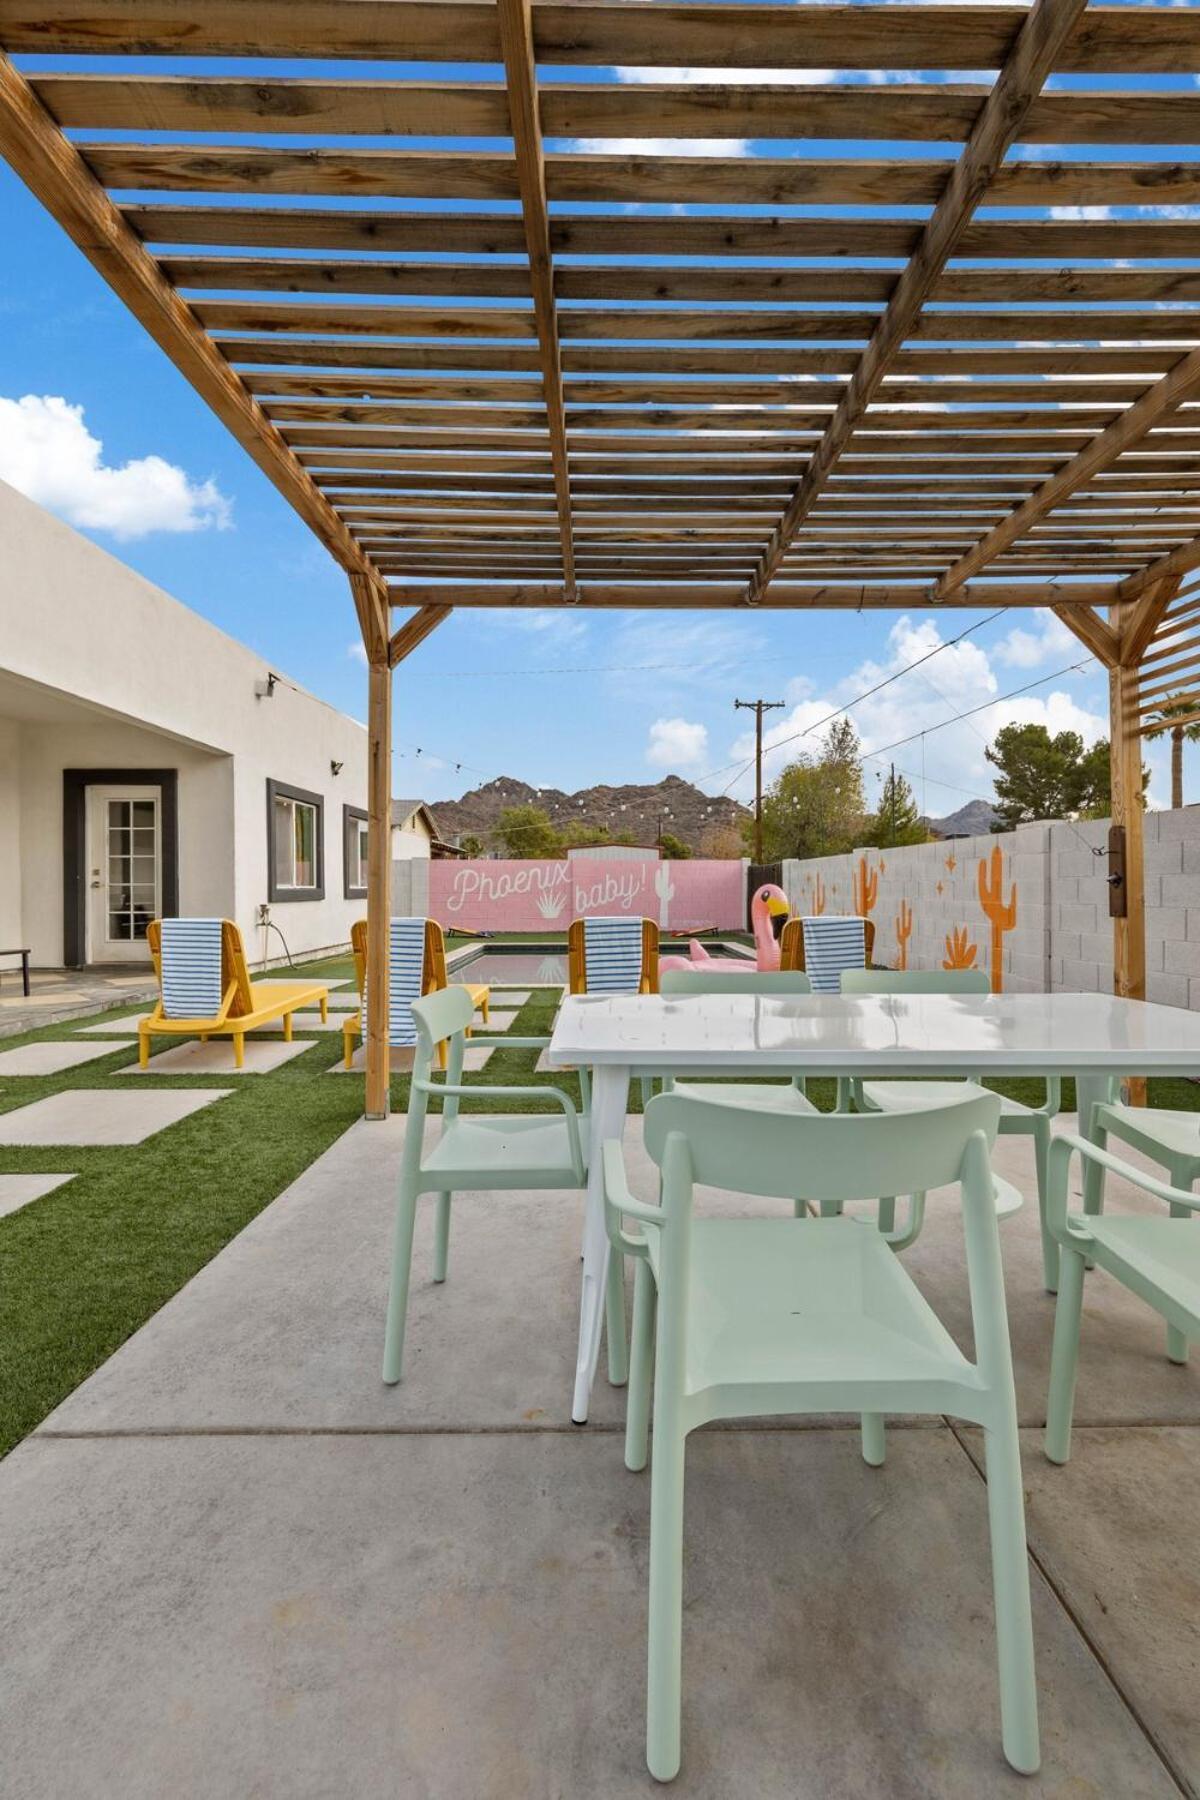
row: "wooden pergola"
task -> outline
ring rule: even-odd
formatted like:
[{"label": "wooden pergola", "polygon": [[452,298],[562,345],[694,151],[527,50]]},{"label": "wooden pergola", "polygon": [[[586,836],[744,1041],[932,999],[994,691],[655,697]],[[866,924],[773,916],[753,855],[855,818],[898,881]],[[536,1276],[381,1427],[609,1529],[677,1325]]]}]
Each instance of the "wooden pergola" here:
[{"label": "wooden pergola", "polygon": [[[1114,820],[1126,833],[1125,915],[1113,921],[1116,990],[1144,996],[1141,745],[1166,697],[1200,707],[1200,600],[1179,595],[1200,548],[1200,216],[1106,218],[1106,208],[1200,206],[1200,92],[1140,86],[1131,77],[1200,72],[1200,13],[1185,7],[1036,4],[769,4],[740,0],[0,0],[0,150],[346,571],[370,664],[368,1114],[386,1113],[391,672],[455,607],[864,608],[1050,605],[1110,672]],[[305,75],[306,62],[463,65],[460,79]],[[198,58],[295,61],[289,74],[194,72]],[[1107,77],[1103,92],[1047,81],[1053,74]],[[88,72],[88,59],[129,57],[129,73]],[[143,58],[183,58],[174,75],[146,71]]]}]

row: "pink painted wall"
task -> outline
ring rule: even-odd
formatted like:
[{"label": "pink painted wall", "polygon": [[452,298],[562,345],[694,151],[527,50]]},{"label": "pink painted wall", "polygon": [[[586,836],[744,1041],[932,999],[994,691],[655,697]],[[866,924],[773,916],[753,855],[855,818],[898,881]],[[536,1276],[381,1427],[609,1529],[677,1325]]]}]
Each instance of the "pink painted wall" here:
[{"label": "pink painted wall", "polygon": [[430,914],[445,926],[469,930],[516,931],[565,931],[572,917],[605,914],[653,918],[664,931],[702,928],[743,929],[745,920],[745,878],[741,862],[698,860],[659,862],[597,857],[568,860],[434,860],[430,865]]}]

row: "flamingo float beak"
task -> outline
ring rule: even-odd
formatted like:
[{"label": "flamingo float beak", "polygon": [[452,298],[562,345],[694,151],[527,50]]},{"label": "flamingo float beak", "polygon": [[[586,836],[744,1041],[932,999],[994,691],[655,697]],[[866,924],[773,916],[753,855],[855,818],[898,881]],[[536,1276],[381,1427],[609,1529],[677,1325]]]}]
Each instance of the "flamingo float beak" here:
[{"label": "flamingo float beak", "polygon": [[766,900],[766,910],[771,917],[776,917],[782,915],[786,916],[789,912],[788,904],[783,900],[772,896]]}]

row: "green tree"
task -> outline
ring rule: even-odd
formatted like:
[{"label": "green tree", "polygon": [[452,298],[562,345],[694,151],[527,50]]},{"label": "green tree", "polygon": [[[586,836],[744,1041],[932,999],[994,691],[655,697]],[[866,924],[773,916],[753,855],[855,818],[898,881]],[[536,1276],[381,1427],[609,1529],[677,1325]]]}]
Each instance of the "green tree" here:
[{"label": "green tree", "polygon": [[1103,816],[1109,805],[1109,748],[1107,740],[1099,740],[1087,751],[1078,733],[1065,730],[1052,737],[1044,724],[1012,724],[1002,727],[984,754],[998,771],[995,781],[998,823],[1003,830],[1031,820],[1062,818],[1077,815]]},{"label": "green tree", "polygon": [[[852,848],[861,838],[865,807],[859,739],[849,719],[836,720],[827,734],[818,756],[803,755],[784,768],[763,798],[763,843],[765,860],[832,855]],[[748,847],[753,841],[753,820],[746,820],[741,827]]]},{"label": "green tree", "polygon": [[879,809],[871,820],[867,842],[881,848],[903,845],[921,844],[928,841],[929,831],[920,814],[912,788],[902,773],[890,769],[881,789]]},{"label": "green tree", "polygon": [[561,839],[548,814],[542,809],[529,803],[504,808],[499,814],[494,831],[507,856],[514,858],[546,858],[558,855],[561,849]]},{"label": "green tree", "polygon": [[1183,748],[1185,740],[1192,743],[1200,741],[1200,722],[1196,721],[1197,706],[1194,700],[1177,695],[1168,698],[1153,716],[1155,721],[1169,724],[1171,741],[1171,805],[1174,810],[1183,807]]},{"label": "green tree", "polygon": [[594,825],[579,819],[573,819],[563,829],[559,836],[559,845],[563,850],[604,845],[612,842],[611,832],[606,825]]},{"label": "green tree", "polygon": [[467,833],[462,835],[459,846],[468,857],[481,857],[484,853],[485,847],[483,839],[474,833]]},{"label": "green tree", "polygon": [[689,859],[692,855],[692,850],[685,842],[672,833],[664,832],[659,837],[657,846],[662,857],[666,859],[681,860]]}]

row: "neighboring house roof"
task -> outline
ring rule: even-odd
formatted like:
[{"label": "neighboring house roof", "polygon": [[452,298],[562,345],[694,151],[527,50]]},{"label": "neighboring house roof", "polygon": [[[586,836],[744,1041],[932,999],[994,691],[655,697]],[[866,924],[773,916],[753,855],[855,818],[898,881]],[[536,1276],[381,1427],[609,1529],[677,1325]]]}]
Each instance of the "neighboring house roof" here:
[{"label": "neighboring house roof", "polygon": [[440,839],[442,834],[435,818],[428,806],[420,799],[402,798],[392,800],[391,819],[393,828],[405,828],[417,824],[425,830],[431,839]]}]

